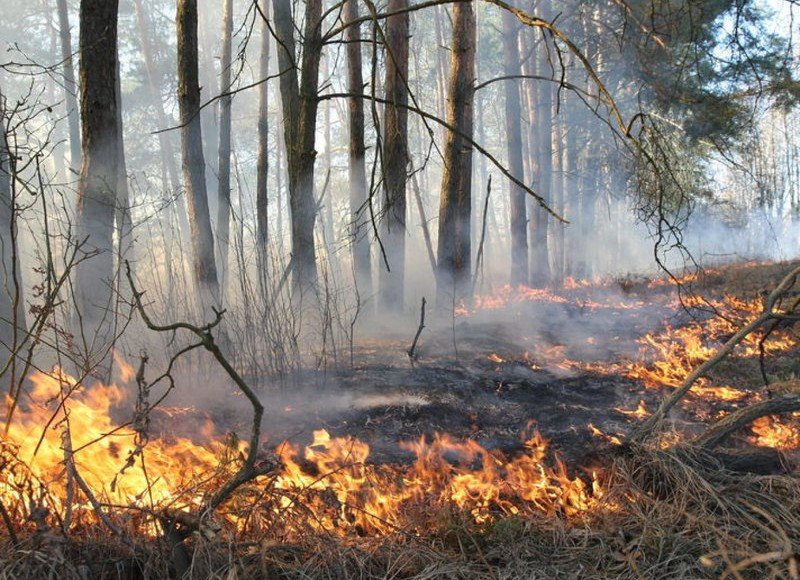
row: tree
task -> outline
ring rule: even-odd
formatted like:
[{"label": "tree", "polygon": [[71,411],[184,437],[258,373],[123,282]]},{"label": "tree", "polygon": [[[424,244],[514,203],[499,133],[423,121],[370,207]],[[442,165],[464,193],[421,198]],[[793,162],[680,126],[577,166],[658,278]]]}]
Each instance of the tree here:
[{"label": "tree", "polygon": [[233,26],[233,0],[224,0],[222,32],[222,47],[220,93],[219,122],[218,175],[218,194],[217,237],[219,256],[218,260],[221,292],[220,300],[223,300],[227,278],[231,204],[231,190],[230,177],[231,155],[231,115],[232,97],[230,93],[231,85],[232,38]]},{"label": "tree", "polygon": [[[363,81],[361,47],[361,33],[359,25],[351,25],[346,28],[347,52],[347,79],[349,96],[348,101],[349,123],[349,192],[352,254],[357,285],[360,292],[367,296],[372,295],[372,284],[369,239],[361,226],[367,200],[367,183],[366,179],[364,127],[365,123],[363,97]],[[357,0],[346,0],[344,7],[344,18],[348,23],[358,19],[358,9]]]},{"label": "tree", "polygon": [[380,304],[382,309],[395,312],[403,310],[404,302],[405,248],[406,226],[406,191],[408,152],[407,120],[408,90],[409,29],[408,0],[388,0],[387,11],[391,14],[386,20],[385,45],[386,50],[385,93],[382,163],[383,168],[384,194],[382,213],[382,241],[386,262],[380,276]]},{"label": "tree", "polygon": [[89,356],[103,351],[112,338],[112,281],[114,277],[113,240],[115,212],[120,174],[121,131],[118,110],[117,69],[117,26],[118,4],[116,0],[82,0],[80,8],[80,59],[82,150],[82,162],[78,190],[77,223],[77,240],[88,257],[76,266],[74,285],[77,309],[76,332],[80,336]]},{"label": "tree", "polygon": [[292,270],[295,289],[302,292],[313,289],[317,280],[314,228],[317,210],[314,195],[314,177],[316,120],[318,103],[317,87],[322,46],[320,26],[322,8],[320,0],[307,0],[299,83],[298,82],[293,19],[290,0],[273,0],[274,22],[278,48],[278,64],[281,72],[280,83],[288,173],[289,201],[291,210]]},{"label": "tree", "polygon": [[[472,158],[473,115],[476,41],[476,26],[472,0],[455,3],[453,7],[453,31],[451,51],[451,65],[446,122],[455,130],[447,132],[444,147],[444,167],[440,200],[437,263],[437,303],[440,308],[448,304],[454,304],[469,296],[471,288],[471,220]],[[521,150],[518,154],[521,174]],[[518,115],[514,122],[518,125]]]},{"label": "tree", "polygon": [[165,130],[174,123],[168,122],[161,94],[161,89],[154,60],[151,38],[152,32],[148,15],[145,11],[141,0],[134,0],[134,8],[140,42],[140,49],[142,54],[150,99],[156,118],[159,146],[163,173],[167,176],[168,182],[163,184],[165,188],[168,186],[171,194],[175,196],[175,208],[182,238],[188,243],[190,239],[189,232],[189,225],[184,197],[178,194],[182,188],[176,165],[172,132]]},{"label": "tree", "polygon": [[262,16],[259,63],[259,71],[260,77],[258,109],[258,145],[256,171],[256,248],[258,259],[259,280],[262,296],[266,301],[266,278],[268,267],[268,192],[269,122],[269,87],[266,81],[269,73],[270,45],[271,36],[266,12]]},{"label": "tree", "polygon": [[[552,139],[552,119],[553,87],[549,81],[543,81],[536,92],[537,101],[534,109],[539,114],[535,120],[538,130],[538,148],[539,158],[538,163],[539,175],[534,177],[533,187],[545,202],[549,204],[551,196],[553,150]],[[550,276],[547,228],[548,215],[541,206],[535,205],[529,220],[531,250],[529,271],[530,285],[534,287],[540,287],[548,283]],[[537,66],[537,76],[552,76],[552,69],[548,59],[548,51],[543,38],[534,49],[534,56]]]},{"label": "tree", "polygon": [[73,54],[68,10],[66,0],[56,0],[58,16],[62,63],[64,79],[64,90],[69,132],[70,154],[70,167],[76,174],[79,170],[81,161],[81,150],[79,113],[77,99],[77,87],[74,74]]},{"label": "tree", "polygon": [[[505,122],[509,169],[516,178],[520,179],[524,178],[521,131],[522,116],[519,85],[515,78],[521,76],[521,70],[518,41],[519,25],[514,16],[504,9],[502,18],[503,24],[503,40],[504,74],[511,79],[506,81]],[[526,195],[522,188],[511,182],[510,187],[510,226],[511,248],[511,267],[510,280],[512,287],[528,283],[528,253]]]},{"label": "tree", "polygon": [[14,351],[26,329],[24,310],[24,302],[21,284],[18,252],[15,191],[13,186],[14,162],[6,128],[4,95],[0,94],[0,303],[0,365],[4,365],[8,355]]},{"label": "tree", "polygon": [[185,197],[187,201],[193,252],[193,273],[202,305],[206,306],[219,302],[219,289],[214,251],[214,243],[210,219],[205,177],[205,166],[200,118],[200,90],[198,76],[197,0],[178,0],[177,7],[178,65],[178,100],[180,112],[182,164]]}]

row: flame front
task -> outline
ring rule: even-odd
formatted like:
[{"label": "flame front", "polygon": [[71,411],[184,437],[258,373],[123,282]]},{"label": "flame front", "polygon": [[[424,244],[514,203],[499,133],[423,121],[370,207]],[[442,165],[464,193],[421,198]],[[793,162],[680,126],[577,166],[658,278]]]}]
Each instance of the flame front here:
[{"label": "flame front", "polygon": [[[337,533],[381,534],[421,526],[420,513],[433,517],[432,510],[451,510],[464,513],[478,524],[500,516],[535,512],[575,516],[592,507],[599,493],[599,482],[594,478],[589,486],[582,479],[570,477],[565,466],[555,457],[548,463],[547,442],[535,431],[525,442],[526,453],[510,458],[500,451],[486,449],[473,440],[458,441],[445,433],[400,444],[417,458],[409,465],[370,465],[368,444],[351,437],[333,437],[325,430],[315,431],[312,443],[302,448],[286,442],[275,449],[282,463],[277,474],[260,478],[234,497],[222,519],[240,530],[258,520],[280,520],[289,529],[305,527]],[[146,442],[134,428],[113,422],[114,407],[124,400],[124,390],[114,385],[96,384],[87,389],[61,370],[50,374],[34,372],[29,402],[17,413],[3,440],[6,464],[15,461],[25,472],[5,469],[6,478],[0,483],[0,498],[20,520],[29,519],[33,510],[44,506],[50,517],[63,518],[66,512],[72,513],[71,525],[87,524],[97,517],[86,493],[75,487],[76,477],[85,483],[98,505],[155,514],[166,508],[190,511],[201,506],[206,495],[214,492],[242,458],[217,437],[206,446],[183,438],[161,438]],[[253,514],[248,499],[259,486],[270,502],[258,504],[262,514]],[[34,508],[30,494],[36,486],[45,493]],[[144,532],[152,533],[152,524],[144,524]],[[24,486],[14,474],[28,480]]]}]

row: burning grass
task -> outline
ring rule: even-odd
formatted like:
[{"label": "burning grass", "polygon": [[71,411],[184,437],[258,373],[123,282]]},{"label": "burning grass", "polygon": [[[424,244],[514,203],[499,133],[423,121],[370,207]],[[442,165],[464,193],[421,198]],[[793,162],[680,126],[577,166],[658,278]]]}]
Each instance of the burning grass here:
[{"label": "burning grass", "polygon": [[[214,513],[198,513],[246,461],[248,446],[234,435],[222,436],[211,420],[201,419],[192,438],[153,432],[146,395],[129,422],[116,420],[120,409],[130,408],[135,387],[82,383],[59,370],[31,375],[29,397],[18,407],[0,446],[0,513],[4,544],[0,553],[5,578],[163,577],[181,568],[191,577],[415,578],[652,577],[799,577],[795,553],[800,543],[800,480],[792,473],[765,476],[730,472],[715,453],[684,446],[677,430],[645,445],[629,446],[616,433],[588,424],[602,444],[582,461],[568,465],[541,432],[528,424],[514,452],[481,443],[469,433],[429,432],[398,443],[408,460],[376,460],[369,443],[357,436],[317,429],[310,443],[283,442],[260,454],[261,475],[241,485]],[[500,369],[514,364],[543,375],[546,369],[624,377],[641,385],[629,406],[606,406],[625,421],[639,421],[652,414],[655,390],[675,387],[725,339],[759,312],[760,299],[722,295],[704,301],[726,316],[674,321],[639,338],[637,356],[604,361],[575,359],[569,345],[539,343],[523,354],[483,352],[481,360]],[[753,389],[752,362],[763,351],[770,357],[796,356],[796,337],[790,327],[782,327],[763,343],[757,333],[742,341],[729,368],[703,378],[684,411],[698,422],[711,415],[696,411],[700,402],[717,412],[769,396],[767,389]],[[476,300],[478,309],[513,308],[533,301],[591,312],[611,309],[634,318],[653,305],[637,296],[629,301],[609,292],[609,282],[593,285],[574,282],[560,292],[502,290],[497,297]],[[762,417],[752,425],[749,443],[790,452],[800,445],[797,417]],[[515,396],[521,386],[502,380],[490,389],[493,397]],[[161,408],[168,421],[197,421],[197,413]],[[123,365],[121,381],[134,382],[137,373]],[[588,336],[586,343],[594,344],[605,337]],[[367,417],[370,425],[380,425],[380,418]],[[662,306],[673,299],[653,297]],[[470,417],[470,428],[482,418]]]}]

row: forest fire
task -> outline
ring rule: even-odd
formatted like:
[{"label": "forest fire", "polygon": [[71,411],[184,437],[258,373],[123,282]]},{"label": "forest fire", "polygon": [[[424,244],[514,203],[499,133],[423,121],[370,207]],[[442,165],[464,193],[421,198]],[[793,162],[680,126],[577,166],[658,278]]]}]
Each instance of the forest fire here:
[{"label": "forest fire", "polygon": [[[524,443],[525,453],[512,459],[497,451],[487,450],[472,440],[460,441],[444,433],[400,444],[417,458],[409,466],[369,464],[370,446],[352,437],[331,437],[326,430],[317,430],[311,443],[303,448],[287,442],[275,448],[281,464],[275,473],[252,483],[271,499],[259,505],[269,513],[242,517],[234,509],[221,515],[238,529],[256,517],[281,520],[301,529],[306,526],[331,533],[385,534],[400,528],[409,530],[410,521],[424,527],[419,514],[436,505],[468,512],[476,523],[484,523],[497,516],[530,513],[577,515],[595,505],[601,489],[596,477],[589,482],[568,476],[567,469],[556,457],[548,461],[548,445],[538,432],[532,431]],[[153,515],[164,509],[190,511],[202,505],[203,495],[218,485],[240,459],[241,442],[231,448],[207,423],[199,443],[182,438],[151,438],[131,425],[116,425],[111,417],[113,407],[124,400],[123,390],[114,385],[77,386],[74,378],[58,370],[50,374],[36,372],[30,377],[33,385],[29,404],[16,416],[3,440],[5,468],[0,493],[0,499],[15,519],[29,520],[38,512],[44,527],[60,520],[71,526],[88,525],[97,520],[94,509],[104,506],[145,511]],[[152,533],[149,523],[142,531]]]},{"label": "forest fire", "polygon": [[[337,437],[322,429],[314,431],[312,442],[304,446],[287,441],[274,448],[278,461],[274,471],[249,483],[221,516],[234,530],[245,531],[257,521],[281,521],[288,534],[305,528],[343,535],[383,535],[399,529],[409,532],[422,529],[437,510],[452,509],[465,514],[477,525],[499,518],[531,514],[572,518],[591,510],[603,509],[603,488],[595,469],[589,475],[573,476],[539,432],[529,428],[523,444],[524,452],[511,455],[447,433],[438,433],[399,443],[399,448],[414,455],[408,464],[371,462],[369,444],[351,436]],[[171,436],[149,437],[147,413],[121,425],[111,417],[129,399],[136,372],[119,359],[122,387],[97,383],[83,385],[62,371],[32,373],[30,399],[17,411],[4,436],[4,461],[25,469],[6,469],[0,499],[14,519],[30,520],[36,510],[71,526],[91,524],[98,506],[114,506],[155,514],[166,509],[190,512],[203,505],[204,496],[233,472],[242,459],[247,444],[223,438],[208,419],[195,440]],[[639,338],[641,361],[584,363],[568,359],[565,346],[552,346],[524,355],[531,368],[575,368],[610,374],[620,371],[648,387],[676,387],[692,368],[710,356],[715,343],[735,326],[729,319],[753,316],[758,304],[727,298],[714,305],[729,316],[665,329]],[[800,444],[797,426],[766,417],[753,423],[754,443],[783,450],[796,449]],[[486,298],[478,303],[487,310],[516,301],[543,301],[553,304],[569,303],[567,299],[547,291],[515,294],[504,288],[496,299]],[[713,383],[706,377],[693,391],[697,397],[729,402],[760,395]],[[771,354],[793,347],[794,338],[781,330],[763,346]],[[639,421],[652,413],[642,398],[634,409],[615,408],[616,413]],[[593,435],[618,447],[623,441],[590,423],[587,427]],[[744,341],[738,356],[754,356],[761,347],[757,336]],[[190,419],[190,409],[165,407],[160,411],[174,420]],[[496,364],[506,364],[508,359],[492,352],[486,358]],[[143,518],[144,532],[154,533],[152,521]],[[570,291],[591,287],[576,283]]]},{"label": "forest fire", "polygon": [[[639,386],[596,420],[570,419],[571,430],[588,434],[600,455],[562,459],[560,438],[545,419],[528,423],[514,446],[495,445],[493,438],[482,434],[480,412],[468,413],[470,425],[389,440],[380,416],[368,415],[369,429],[379,432],[369,441],[339,428],[310,430],[310,442],[297,437],[259,450],[259,460],[270,468],[245,481],[209,517],[198,517],[214,494],[232,480],[245,461],[249,445],[232,433],[225,436],[225,424],[188,406],[150,406],[140,373],[117,356],[117,384],[78,380],[61,370],[32,372],[28,396],[18,405],[1,444],[0,503],[10,525],[35,539],[56,528],[72,533],[109,526],[118,533],[157,541],[173,528],[205,536],[239,542],[269,536],[271,542],[302,542],[318,534],[344,542],[400,536],[424,538],[434,529],[456,524],[481,533],[518,522],[543,522],[564,530],[574,530],[630,512],[631,491],[620,483],[617,461],[625,461],[630,448],[613,416],[634,424],[649,419],[657,408],[658,389],[675,389],[696,366],[711,357],[731,333],[758,314],[760,302],[725,298],[713,302],[721,316],[675,323],[674,316],[640,336],[614,336],[614,344],[628,341],[636,347],[634,354],[584,360],[574,344],[544,342],[539,334],[513,349],[478,351],[480,363],[501,376],[521,366],[536,374],[587,385],[598,376]],[[576,311],[580,317],[608,316],[608,311],[622,322],[645,319],[646,309],[680,307],[670,298],[632,299],[624,307],[617,304],[627,299],[608,293],[608,282],[598,286],[576,283],[566,290],[512,293],[505,288],[498,299],[485,298],[485,310],[474,308],[468,315],[473,322],[502,303],[505,312],[532,303],[543,312]],[[765,390],[728,380],[724,373],[702,377],[684,411],[700,424],[715,412],[766,399]],[[792,453],[800,447],[798,416],[757,418],[742,442]],[[773,357],[797,347],[791,328],[775,329],[762,346],[762,335],[749,336],[735,351],[733,361],[752,361],[762,351]],[[675,429],[655,441],[654,451],[666,453],[687,443],[687,434]],[[368,405],[429,404],[424,397],[384,394]],[[274,412],[303,421],[302,403],[278,403]],[[579,335],[578,346],[591,352],[608,340],[599,335]],[[492,398],[514,396],[521,388],[511,380],[492,389]],[[175,427],[199,422],[202,427],[190,429],[192,437],[181,437]],[[603,306],[584,309],[586,302]],[[169,429],[157,426],[166,419]],[[388,443],[395,449],[385,456]]]}]

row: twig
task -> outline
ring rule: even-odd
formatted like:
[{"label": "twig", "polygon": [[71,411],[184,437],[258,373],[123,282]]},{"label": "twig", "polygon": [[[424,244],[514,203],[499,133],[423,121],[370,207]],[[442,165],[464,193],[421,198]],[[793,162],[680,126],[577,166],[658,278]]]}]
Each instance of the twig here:
[{"label": "twig", "polygon": [[8,532],[10,541],[15,548],[19,546],[19,541],[17,536],[14,530],[14,526],[12,522],[9,514],[4,504],[0,501],[0,514]]},{"label": "twig", "polygon": [[236,489],[249,481],[274,469],[274,465],[256,465],[260,440],[260,433],[264,407],[258,396],[231,365],[215,342],[210,331],[221,323],[225,310],[215,310],[215,320],[200,327],[187,323],[181,322],[165,325],[157,325],[148,316],[141,300],[143,293],[136,290],[129,264],[126,260],[126,272],[133,296],[135,307],[149,329],[161,332],[169,332],[179,329],[188,330],[198,337],[202,346],[210,352],[251,404],[253,414],[248,449],[245,459],[240,467],[205,504],[200,510],[201,517],[211,512],[225,502]]},{"label": "twig", "polygon": [[425,319],[426,299],[424,296],[421,301],[420,322],[412,343],[410,347],[407,351],[407,354],[413,367],[414,362],[417,358],[416,349],[420,335],[425,327]]},{"label": "twig", "polygon": [[475,270],[472,283],[472,294],[474,294],[479,274],[483,261],[484,246],[487,226],[487,217],[491,191],[491,183],[492,177],[490,173],[488,177],[486,195],[483,209],[481,235],[478,247],[476,258]]}]

